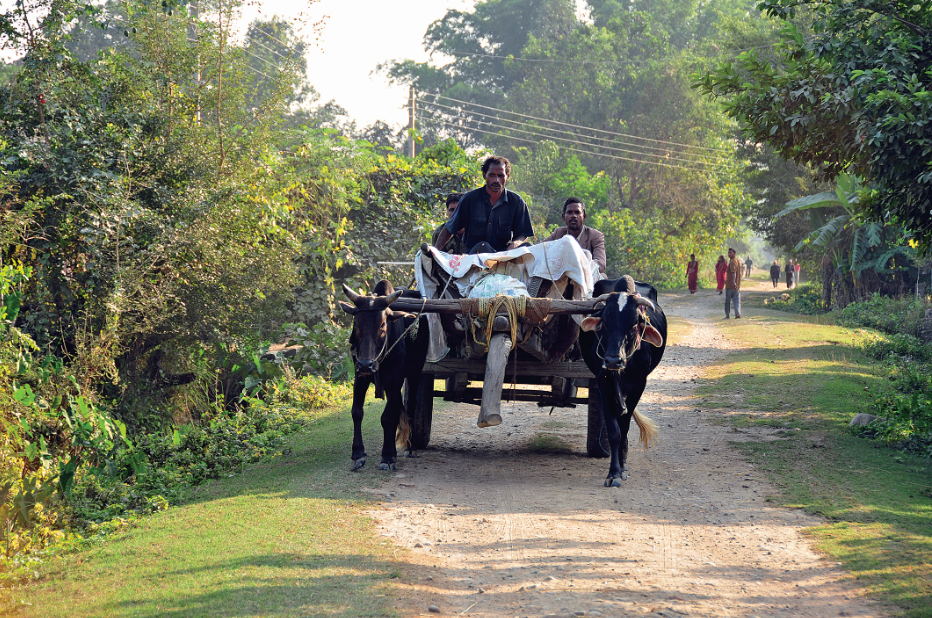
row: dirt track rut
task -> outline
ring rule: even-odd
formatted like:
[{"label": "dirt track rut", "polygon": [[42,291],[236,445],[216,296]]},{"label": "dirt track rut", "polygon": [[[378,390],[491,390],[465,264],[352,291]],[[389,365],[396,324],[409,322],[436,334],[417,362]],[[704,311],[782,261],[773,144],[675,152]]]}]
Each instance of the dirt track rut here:
[{"label": "dirt track rut", "polygon": [[[435,413],[431,448],[414,460],[405,460],[380,490],[385,500],[370,513],[378,522],[379,532],[406,549],[412,578],[398,588],[397,608],[402,616],[542,617],[580,615],[614,617],[637,615],[733,617],[842,616],[885,616],[878,605],[865,600],[836,564],[825,561],[810,549],[800,530],[821,522],[798,511],[767,506],[768,484],[728,442],[767,436],[738,433],[712,421],[719,412],[704,412],[694,396],[694,378],[733,347],[718,329],[724,300],[712,290],[693,295],[662,295],[661,303],[668,315],[676,316],[690,328],[677,345],[668,346],[663,362],[651,377],[640,409],[660,426],[660,445],[647,452],[636,446],[637,428],[631,425],[630,477],[619,490],[602,488],[608,461],[585,458],[586,408],[541,410],[534,404],[503,404],[503,425],[482,430],[475,426],[478,407],[460,404]],[[536,452],[531,445],[553,443],[558,439],[570,448],[561,452]]]}]

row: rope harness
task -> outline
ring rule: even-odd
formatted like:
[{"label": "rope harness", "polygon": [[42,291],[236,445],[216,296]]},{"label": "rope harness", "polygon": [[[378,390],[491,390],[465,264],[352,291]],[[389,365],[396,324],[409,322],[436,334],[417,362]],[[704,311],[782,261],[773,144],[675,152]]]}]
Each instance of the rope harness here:
[{"label": "rope harness", "polygon": [[[509,321],[511,338],[517,348],[518,343],[517,336],[518,322],[522,318],[536,326],[545,321],[549,314],[551,303],[551,298],[535,298],[524,296],[508,296],[500,294],[490,298],[469,298],[460,300],[461,311],[468,320],[472,337],[477,344],[488,350],[492,333],[493,321],[502,308]],[[477,335],[477,327],[483,331]]]},{"label": "rope harness", "polygon": [[[639,323],[635,327],[636,331],[635,340],[635,345],[630,348],[630,354],[627,350],[623,350],[626,364],[640,348],[643,338],[643,334],[648,326],[650,326],[650,318],[644,307],[638,306]],[[602,343],[602,337],[596,334],[598,344],[596,350],[597,357],[604,361],[604,346]]]}]

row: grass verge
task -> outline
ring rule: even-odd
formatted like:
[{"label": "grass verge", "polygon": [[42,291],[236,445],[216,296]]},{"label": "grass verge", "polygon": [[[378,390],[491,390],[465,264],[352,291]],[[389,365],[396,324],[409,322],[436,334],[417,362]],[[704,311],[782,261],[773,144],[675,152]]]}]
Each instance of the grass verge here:
[{"label": "grass verge", "polygon": [[183,505],[146,518],[136,526],[97,545],[50,562],[47,576],[39,583],[14,591],[20,615],[49,617],[134,616],[394,616],[389,582],[401,575],[401,565],[392,553],[395,548],[378,539],[371,521],[361,512],[372,504],[363,490],[378,485],[385,475],[376,469],[381,442],[379,417],[384,401],[368,402],[363,432],[371,461],[361,473],[349,472],[352,424],[346,402],[313,424],[309,429],[290,438],[288,453],[247,467],[243,473],[198,487]]},{"label": "grass verge", "polygon": [[769,476],[780,492],[768,499],[784,506],[802,509],[825,518],[827,523],[807,530],[817,549],[842,564],[868,592],[886,604],[897,607],[909,618],[931,618],[932,610],[932,462],[855,437],[847,431],[847,423],[854,414],[868,410],[878,382],[883,379],[867,357],[853,346],[866,332],[832,325],[827,317],[810,317],[756,309],[745,320],[721,322],[726,336],[746,346],[706,373],[714,381],[699,387],[706,408],[716,409],[735,426],[772,426],[784,430],[777,440],[735,444]]}]

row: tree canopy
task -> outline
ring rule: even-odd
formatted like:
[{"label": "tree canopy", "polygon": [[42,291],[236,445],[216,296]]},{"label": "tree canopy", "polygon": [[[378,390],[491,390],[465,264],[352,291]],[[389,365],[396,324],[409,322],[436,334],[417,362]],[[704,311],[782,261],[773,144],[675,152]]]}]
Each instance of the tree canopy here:
[{"label": "tree canopy", "polygon": [[928,251],[932,248],[932,84],[932,1],[828,0],[766,0],[757,5],[765,14],[783,22],[782,39],[773,49],[748,51],[697,77],[696,84],[702,91],[721,98],[729,115],[738,121],[750,140],[769,144],[781,155],[800,164],[811,165],[825,181],[845,171],[865,177],[866,183],[858,209],[873,220],[901,225]]}]

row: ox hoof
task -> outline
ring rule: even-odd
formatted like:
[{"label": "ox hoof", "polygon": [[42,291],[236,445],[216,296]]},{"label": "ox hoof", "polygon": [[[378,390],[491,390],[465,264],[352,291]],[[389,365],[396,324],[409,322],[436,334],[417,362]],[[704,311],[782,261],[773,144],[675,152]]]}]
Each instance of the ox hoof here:
[{"label": "ox hoof", "polygon": [[361,458],[353,461],[353,464],[352,471],[357,471],[362,468],[365,464],[366,462],[366,458]]},{"label": "ox hoof", "polygon": [[404,456],[407,458],[418,458],[419,456],[416,451],[416,450],[412,449],[404,451]]},{"label": "ox hoof", "polygon": [[394,463],[384,463],[384,462],[380,464],[380,469],[384,471],[396,471],[396,464]]},{"label": "ox hoof", "polygon": [[477,422],[477,427],[483,428],[500,425],[502,422],[502,417],[497,414],[492,414],[485,416],[480,416]]},{"label": "ox hoof", "polygon": [[627,480],[628,476],[627,472],[623,472],[618,476],[610,476],[606,478],[604,485],[606,487],[621,487],[622,481]]}]

